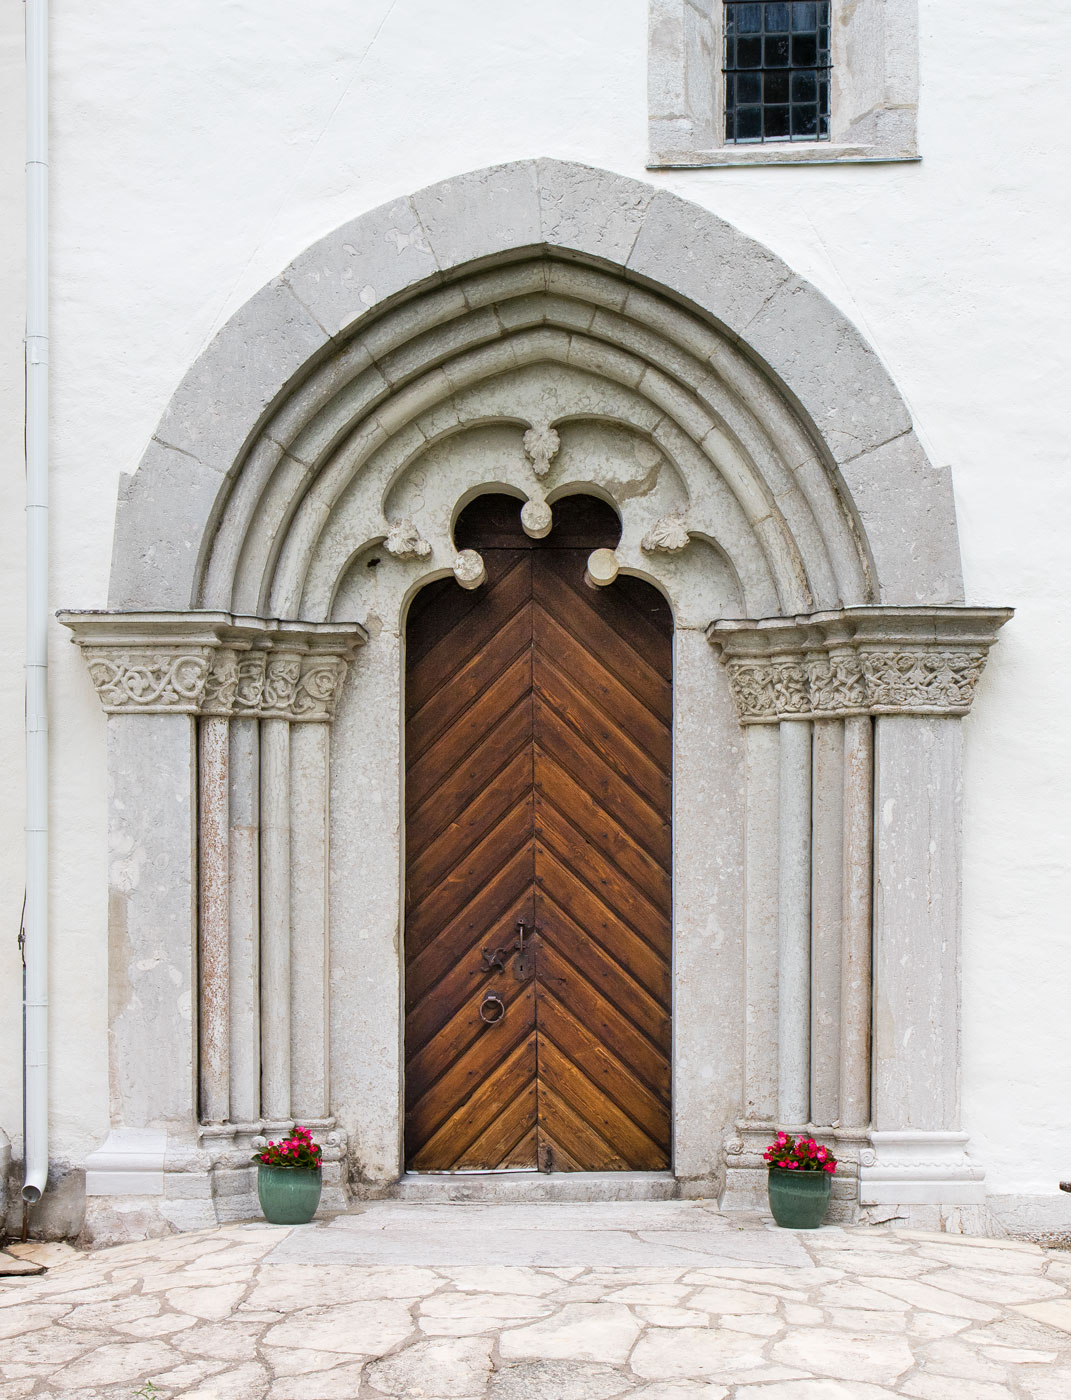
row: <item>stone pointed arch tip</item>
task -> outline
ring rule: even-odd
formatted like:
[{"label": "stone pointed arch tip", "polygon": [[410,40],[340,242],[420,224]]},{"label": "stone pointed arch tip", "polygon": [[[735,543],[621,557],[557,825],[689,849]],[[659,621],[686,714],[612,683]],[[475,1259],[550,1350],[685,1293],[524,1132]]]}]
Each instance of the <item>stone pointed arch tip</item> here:
[{"label": "stone pointed arch tip", "polygon": [[[611,271],[623,289],[648,289],[718,329],[724,350],[707,357],[707,371],[721,374],[718,353],[741,355],[761,370],[770,391],[791,406],[815,446],[871,577],[866,596],[841,596],[840,602],[959,603],[963,597],[950,473],[930,463],[911,428],[909,412],[877,355],[847,318],[767,249],[698,205],[617,174],[550,159],[519,161],[453,177],[363,214],[317,242],[235,313],[206,348],[178,387],[134,476],[124,479],[118,508],[110,596],[114,609],[183,609],[198,605],[210,551],[219,570],[238,569],[241,539],[230,545],[215,538],[224,512],[241,493],[251,460],[274,450],[264,425],[285,421],[288,400],[324,366],[350,359],[338,373],[383,375],[374,350],[355,339],[387,312],[401,318],[413,299],[437,297],[445,319],[458,277],[533,256]],[[276,499],[268,514],[281,528],[296,508],[295,500]],[[302,443],[290,438],[279,450],[300,477]],[[286,492],[278,473],[272,490]],[[784,611],[801,610],[789,598]]]}]

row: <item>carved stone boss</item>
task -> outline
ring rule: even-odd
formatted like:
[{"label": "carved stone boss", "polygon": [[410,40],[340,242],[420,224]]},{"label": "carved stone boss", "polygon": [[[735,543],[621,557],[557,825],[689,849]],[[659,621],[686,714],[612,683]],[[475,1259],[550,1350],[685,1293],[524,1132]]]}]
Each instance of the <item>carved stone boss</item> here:
[{"label": "carved stone boss", "polygon": [[1007,609],[950,607],[908,608],[875,606],[853,608],[785,619],[713,622],[707,637],[721,653],[741,725],[774,724],[784,721],[887,714],[963,716],[969,712],[975,688],[998,630],[1011,614]]}]

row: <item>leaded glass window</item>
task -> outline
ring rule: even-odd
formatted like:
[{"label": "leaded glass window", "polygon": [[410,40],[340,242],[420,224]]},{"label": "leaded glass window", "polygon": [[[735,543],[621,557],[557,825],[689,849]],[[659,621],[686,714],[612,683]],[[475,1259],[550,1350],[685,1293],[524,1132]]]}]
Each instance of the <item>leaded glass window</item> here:
[{"label": "leaded glass window", "polygon": [[725,94],[726,142],[755,143],[778,141],[813,141],[829,138],[830,66],[830,0],[725,0]]}]

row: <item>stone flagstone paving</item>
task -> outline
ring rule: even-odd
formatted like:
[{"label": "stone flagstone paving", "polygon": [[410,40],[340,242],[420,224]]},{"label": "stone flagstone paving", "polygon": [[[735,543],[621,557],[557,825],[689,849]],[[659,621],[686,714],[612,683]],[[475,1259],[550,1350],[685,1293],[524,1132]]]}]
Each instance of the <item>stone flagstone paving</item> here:
[{"label": "stone flagstone paving", "polygon": [[536,1400],[875,1400],[895,1396],[947,1400],[1071,1400],[1071,1257],[1032,1244],[920,1232],[831,1227],[815,1232],[779,1231],[760,1215],[723,1215],[704,1202],[561,1205],[433,1205],[377,1201],[344,1216],[295,1229],[248,1223],[80,1254],[64,1246],[14,1246],[12,1250],[50,1265],[45,1275],[0,1278],[0,1399],[130,1400],[151,1381],[156,1396],[199,1400]]}]

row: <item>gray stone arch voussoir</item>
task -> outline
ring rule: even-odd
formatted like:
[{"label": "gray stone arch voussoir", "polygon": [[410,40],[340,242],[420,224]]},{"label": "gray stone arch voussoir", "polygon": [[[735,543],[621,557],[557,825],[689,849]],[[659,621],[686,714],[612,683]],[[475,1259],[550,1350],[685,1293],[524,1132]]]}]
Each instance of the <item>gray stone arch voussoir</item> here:
[{"label": "gray stone arch voussoir", "polygon": [[199,356],[175,392],[134,475],[121,481],[109,599],[112,609],[185,610],[195,605],[201,568],[228,490],[259,427],[292,387],[362,321],[420,289],[444,281],[458,271],[538,251],[595,262],[690,305],[725,329],[770,376],[810,423],[826,464],[864,540],[881,603],[961,603],[962,583],[950,472],[931,464],[914,433],[906,404],[872,348],[842,312],[767,249],[700,206],[620,175],[551,159],[535,158],[459,175],[363,214],[315,243],[235,313]]}]

